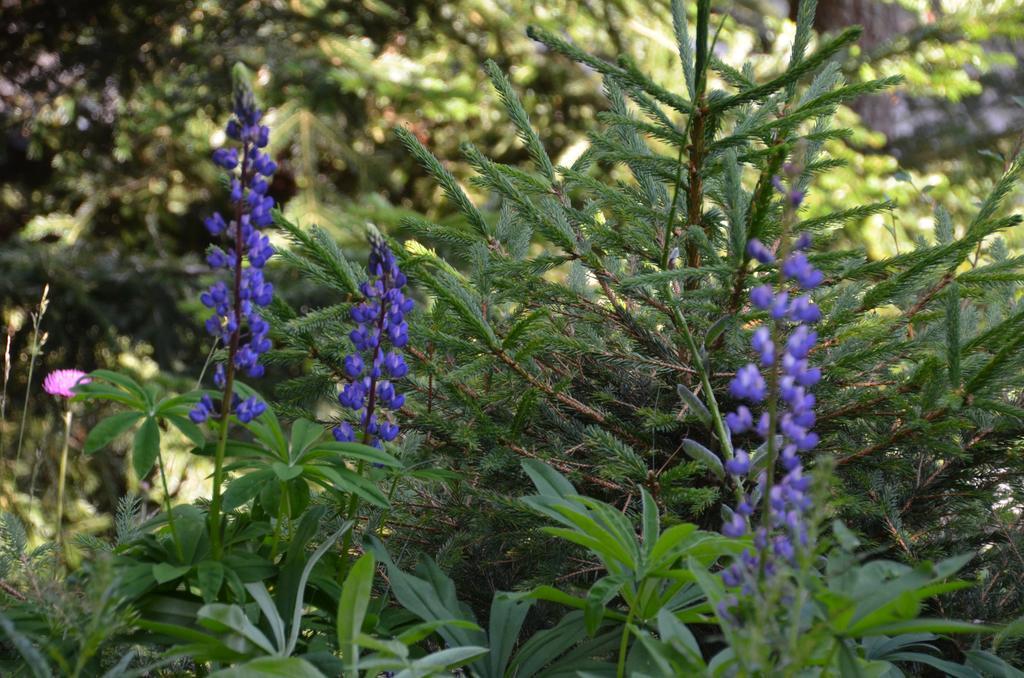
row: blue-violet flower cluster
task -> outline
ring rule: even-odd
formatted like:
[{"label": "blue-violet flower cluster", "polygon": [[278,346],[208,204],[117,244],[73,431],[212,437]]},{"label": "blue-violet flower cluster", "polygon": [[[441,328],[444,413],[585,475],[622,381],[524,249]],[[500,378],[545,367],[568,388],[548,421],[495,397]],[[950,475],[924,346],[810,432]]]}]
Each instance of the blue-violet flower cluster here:
[{"label": "blue-violet flower cluster", "polygon": [[332,430],[335,439],[342,442],[354,442],[361,431],[360,442],[378,447],[384,442],[393,441],[400,429],[382,413],[382,409],[393,411],[400,409],[405,401],[404,395],[397,392],[392,380],[400,379],[408,373],[408,368],[399,350],[408,343],[408,325],[404,317],[413,309],[414,301],[406,298],[402,290],[408,280],[400,270],[393,254],[380,234],[372,230],[370,237],[371,250],[368,263],[369,279],[359,286],[365,300],[351,308],[351,317],[358,325],[348,334],[356,350],[344,358],[344,369],[348,380],[338,397],[340,404],[354,412],[358,423],[357,428],[345,420]]},{"label": "blue-violet flower cluster", "polygon": [[[204,221],[210,234],[225,241],[225,247],[212,246],[206,260],[213,269],[226,271],[228,280],[217,281],[200,297],[202,304],[213,311],[205,325],[208,332],[219,339],[228,350],[231,371],[243,370],[248,377],[261,377],[265,371],[259,357],[270,349],[269,325],[259,310],[271,304],[274,286],[264,279],[263,267],[275,251],[261,230],[272,223],[273,198],[268,195],[269,181],[277,167],[265,149],[269,141],[269,127],[260,124],[262,113],[256,105],[252,91],[240,85],[234,93],[233,117],[227,124],[226,135],[242,147],[219,148],[212,155],[217,165],[231,173],[230,195],[234,213],[229,221],[217,211]],[[253,420],[265,411],[266,406],[256,395],[244,400],[233,394],[232,410],[242,423]],[[210,396],[205,396],[190,414],[192,421],[199,423],[218,413]],[[225,388],[228,380],[225,365],[218,364],[213,378],[218,388]]]},{"label": "blue-violet flower cluster", "polygon": [[[794,563],[799,548],[807,545],[808,533],[804,515],[810,507],[810,478],[803,475],[800,454],[812,450],[820,441],[813,429],[815,422],[815,398],[810,389],[821,380],[821,370],[808,364],[808,356],[818,336],[811,326],[820,320],[821,314],[808,292],[821,284],[824,275],[809,262],[805,252],[810,247],[810,237],[804,233],[794,242],[791,252],[782,260],[779,290],[765,283],[750,290],[752,306],[768,313],[770,321],[756,329],[750,343],[759,360],[740,368],[730,385],[731,395],[749,403],[726,415],[726,423],[734,437],[753,432],[762,441],[770,442],[784,474],[772,482],[766,470],[759,474],[757,486],[739,502],[722,531],[728,536],[737,537],[746,534],[758,500],[768,493],[765,505],[768,514],[762,525],[754,530],[755,553],[746,550],[737,561],[722,573],[727,586],[740,586],[746,596],[753,592],[759,577],[774,575],[780,563]],[[743,488],[751,467],[751,455],[743,449],[736,449],[734,458],[727,462],[726,468]],[[754,238],[747,244],[750,257],[766,265],[776,263],[775,253]],[[723,603],[720,610],[725,617],[737,602],[734,597]],[[762,410],[756,414],[751,407]]]}]

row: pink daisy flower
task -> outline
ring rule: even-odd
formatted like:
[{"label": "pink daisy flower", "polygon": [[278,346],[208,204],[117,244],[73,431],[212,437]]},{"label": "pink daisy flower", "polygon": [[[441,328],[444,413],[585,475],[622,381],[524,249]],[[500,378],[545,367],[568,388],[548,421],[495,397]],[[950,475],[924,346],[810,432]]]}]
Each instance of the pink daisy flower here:
[{"label": "pink daisy flower", "polygon": [[80,384],[88,383],[91,381],[83,371],[71,369],[66,369],[62,370],[56,370],[47,375],[43,383],[43,387],[46,392],[51,395],[67,398],[71,398],[75,395],[72,389]]}]

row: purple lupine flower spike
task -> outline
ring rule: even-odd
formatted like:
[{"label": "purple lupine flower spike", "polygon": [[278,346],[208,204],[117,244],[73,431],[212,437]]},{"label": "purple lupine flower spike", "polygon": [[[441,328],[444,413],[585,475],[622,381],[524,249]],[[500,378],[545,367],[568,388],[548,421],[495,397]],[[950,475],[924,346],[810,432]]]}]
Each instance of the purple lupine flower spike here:
[{"label": "purple lupine flower spike", "polygon": [[[264,279],[263,268],[274,252],[269,239],[259,231],[272,223],[273,198],[268,195],[270,177],[277,166],[262,149],[269,142],[269,129],[261,123],[262,111],[257,107],[251,89],[239,86],[234,93],[233,116],[226,128],[227,137],[241,146],[216,149],[213,154],[214,163],[231,173],[230,196],[234,210],[230,219],[216,212],[204,220],[205,225],[211,236],[225,239],[224,246],[212,246],[206,260],[213,270],[227,270],[229,281],[219,280],[200,296],[201,303],[213,311],[205,323],[207,331],[233,350],[233,367],[253,379],[265,374],[260,358],[272,347],[269,337],[270,326],[260,312],[273,300],[273,285]],[[232,410],[242,422],[252,421],[266,410],[266,405],[253,395],[246,399],[233,398]],[[205,398],[196,405],[190,416],[197,423],[207,420],[216,411],[211,400]],[[225,365],[217,365],[213,380],[220,389],[226,385]]]},{"label": "purple lupine flower spike", "polygon": [[[811,506],[809,478],[803,475],[800,453],[813,449],[820,439],[812,429],[815,423],[815,396],[809,391],[821,378],[820,368],[810,366],[808,358],[817,340],[817,333],[808,327],[822,318],[810,295],[788,287],[811,290],[823,281],[824,275],[812,265],[804,252],[810,247],[811,238],[803,233],[793,243],[793,249],[780,264],[787,284],[777,290],[766,284],[752,288],[750,295],[752,307],[769,312],[769,321],[755,330],[750,343],[760,360],[740,368],[729,386],[734,397],[756,405],[768,398],[777,398],[775,422],[765,410],[756,417],[745,404],[725,416],[732,435],[743,435],[752,429],[763,440],[773,440],[784,475],[768,490],[766,526],[754,531],[754,544],[761,556],[747,551],[721,575],[726,587],[739,587],[746,598],[756,594],[759,577],[777,574],[781,564],[794,562],[801,547],[807,546],[808,532],[804,516]],[[749,531],[747,520],[754,512],[755,496],[745,495],[722,527],[722,533],[731,537],[742,536]],[[738,449],[735,455],[725,467],[742,488],[751,468],[750,454]],[[770,249],[753,239],[748,245],[748,253],[762,263],[769,263]],[[734,597],[719,610],[724,620],[735,622],[741,601]],[[761,370],[775,370],[776,393],[768,393],[768,380]],[[757,495],[766,491],[767,474],[761,473]]]},{"label": "purple lupine flower spike", "polygon": [[338,398],[340,404],[354,413],[359,425],[355,427],[345,420],[332,430],[335,440],[343,442],[359,441],[377,447],[396,439],[400,428],[387,418],[385,411],[398,411],[405,402],[404,395],[398,393],[392,380],[400,379],[408,373],[408,367],[399,351],[408,341],[408,325],[404,318],[413,308],[414,302],[402,293],[408,279],[401,271],[393,254],[379,233],[371,231],[370,238],[371,250],[367,267],[369,278],[359,286],[365,299],[351,309],[350,314],[357,325],[348,335],[356,351],[345,357],[343,364],[348,381],[342,388]]}]

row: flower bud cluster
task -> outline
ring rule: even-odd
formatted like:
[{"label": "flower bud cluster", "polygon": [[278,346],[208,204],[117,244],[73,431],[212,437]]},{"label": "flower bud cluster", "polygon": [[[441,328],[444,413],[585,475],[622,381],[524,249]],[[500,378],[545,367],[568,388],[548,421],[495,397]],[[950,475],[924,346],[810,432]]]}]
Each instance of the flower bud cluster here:
[{"label": "flower bud cluster", "polygon": [[332,430],[335,439],[344,442],[356,441],[358,430],[362,432],[361,442],[377,446],[395,439],[400,429],[381,410],[397,411],[405,402],[405,396],[397,391],[392,380],[402,379],[409,371],[400,350],[408,343],[408,325],[404,318],[413,308],[414,302],[402,293],[408,279],[400,270],[393,254],[382,237],[374,231],[370,236],[371,248],[368,264],[369,279],[359,286],[365,300],[351,308],[351,317],[358,325],[348,334],[356,351],[345,357],[343,364],[347,381],[338,397],[340,404],[356,413],[356,427],[344,420]]},{"label": "flower bud cluster", "polygon": [[[804,515],[810,507],[810,478],[804,476],[800,455],[815,448],[820,439],[813,429],[815,422],[815,397],[811,391],[821,378],[821,370],[809,364],[808,357],[818,337],[812,327],[822,316],[808,293],[823,282],[823,274],[809,262],[805,252],[811,245],[810,237],[803,233],[793,244],[792,251],[781,261],[781,277],[778,289],[766,284],[755,287],[749,292],[752,306],[769,314],[769,322],[756,329],[751,338],[751,346],[758,358],[740,369],[730,384],[730,392],[735,398],[748,402],[726,416],[726,422],[734,438],[752,433],[756,439],[769,443],[781,468],[781,477],[769,486],[769,473],[761,471],[753,491],[743,496],[721,531],[727,536],[738,537],[747,533],[758,501],[768,494],[765,506],[768,514],[762,526],[753,531],[756,553],[747,551],[722,574],[724,582],[729,587],[740,586],[746,595],[752,594],[759,576],[773,576],[780,563],[793,563],[799,548],[807,545],[808,533]],[[742,489],[751,470],[751,455],[743,449],[736,449],[734,457],[725,465]],[[769,265],[776,263],[775,253],[758,240],[748,242],[748,254],[762,264]],[[726,617],[737,602],[734,598],[724,603],[720,612]]]},{"label": "flower bud cluster", "polygon": [[[273,198],[268,195],[269,181],[277,167],[265,149],[269,141],[269,127],[260,124],[262,114],[248,88],[238,87],[234,97],[233,116],[226,128],[227,137],[239,143],[241,147],[219,148],[213,154],[214,163],[231,173],[230,195],[234,210],[233,218],[227,220],[218,211],[205,219],[205,226],[211,235],[224,240],[224,246],[211,246],[206,261],[215,271],[226,270],[228,280],[219,280],[200,296],[201,303],[213,311],[205,323],[206,330],[231,350],[234,368],[255,379],[265,373],[259,357],[270,349],[269,325],[259,310],[271,304],[274,286],[264,278],[263,269],[274,250],[267,236],[260,231],[272,223]],[[244,400],[233,398],[232,410],[241,421],[248,422],[262,414],[266,405],[253,396]],[[197,405],[190,415],[195,423],[203,422],[216,412],[211,400],[207,397]],[[213,378],[218,388],[224,388],[227,382],[224,364],[218,364]]]}]

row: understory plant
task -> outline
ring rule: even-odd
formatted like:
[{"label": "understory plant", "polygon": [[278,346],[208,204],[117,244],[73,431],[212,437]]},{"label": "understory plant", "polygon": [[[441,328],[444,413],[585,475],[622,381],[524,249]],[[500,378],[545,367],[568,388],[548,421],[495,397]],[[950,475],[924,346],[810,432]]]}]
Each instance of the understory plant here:
[{"label": "understory plant", "polygon": [[[840,164],[834,153],[849,135],[833,125],[838,106],[899,84],[899,77],[846,83],[837,57],[854,45],[859,30],[814,36],[815,0],[801,1],[788,64],[768,77],[717,59],[711,1],[671,3],[680,66],[679,87],[660,86],[623,57],[612,64],[539,27],[528,31],[555,58],[570,57],[601,77],[607,102],[584,151],[567,166],[555,164],[508,77],[493,61],[484,64],[533,167],[501,164],[465,144],[472,189],[496,209],[486,210],[412,132],[399,126],[395,136],[435,180],[454,209],[444,221],[406,217],[401,240],[368,227],[366,265],[343,251],[323,228],[300,228],[277,209],[271,189],[277,155],[244,67],[236,68],[227,146],[212,153],[226,177],[230,209],[206,218],[213,282],[203,294],[215,387],[178,394],[118,372],[97,370],[66,389],[73,402],[116,409],[84,438],[84,453],[100,454],[131,433],[132,468],[139,482],[160,473],[160,506],[125,498],[111,539],[74,537],[87,563],[70,573],[54,545],[30,550],[24,530],[13,516],[0,522],[0,667],[13,675],[412,676],[897,676],[933,670],[956,676],[1024,675],[1011,665],[1020,611],[1013,530],[990,530],[1019,508],[1023,319],[1019,299],[1022,262],[998,236],[1022,220],[1002,213],[1024,162],[1013,158],[970,222],[956,226],[936,203],[933,237],[892,258],[874,261],[832,238],[841,226],[899,207],[888,202],[823,213],[813,179]],[[175,502],[165,478],[164,453],[173,438],[186,438],[194,459],[212,466],[208,495],[193,503]],[[286,266],[320,287],[330,304],[293,306],[274,292],[274,273]],[[263,394],[246,382],[269,376]]]}]

